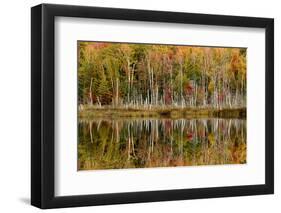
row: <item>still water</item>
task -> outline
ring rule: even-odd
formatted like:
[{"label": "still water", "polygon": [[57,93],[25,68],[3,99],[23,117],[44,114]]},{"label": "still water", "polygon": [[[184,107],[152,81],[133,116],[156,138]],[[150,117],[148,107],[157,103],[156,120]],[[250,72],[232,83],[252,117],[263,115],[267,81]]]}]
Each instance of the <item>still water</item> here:
[{"label": "still water", "polygon": [[80,120],[78,127],[79,140],[78,141],[78,170],[137,168],[160,167],[187,166],[206,165],[229,164],[241,164],[246,163],[246,120],[240,119],[194,119],[190,120],[184,119],[179,119],[175,120],[169,119],[117,119],[115,120],[99,119],[93,120]]}]

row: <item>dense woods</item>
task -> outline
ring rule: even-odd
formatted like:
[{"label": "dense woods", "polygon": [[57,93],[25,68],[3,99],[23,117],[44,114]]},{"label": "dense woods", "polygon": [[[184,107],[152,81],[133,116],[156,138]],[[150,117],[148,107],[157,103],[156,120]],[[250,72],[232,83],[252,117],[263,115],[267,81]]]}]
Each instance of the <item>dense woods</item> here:
[{"label": "dense woods", "polygon": [[246,48],[221,48],[167,45],[133,44],[119,43],[83,42],[78,42],[78,99],[80,108],[87,106],[92,106],[96,108],[102,108],[106,107],[117,108],[124,108],[151,109],[166,106],[177,108],[216,108],[214,109],[246,107]]}]

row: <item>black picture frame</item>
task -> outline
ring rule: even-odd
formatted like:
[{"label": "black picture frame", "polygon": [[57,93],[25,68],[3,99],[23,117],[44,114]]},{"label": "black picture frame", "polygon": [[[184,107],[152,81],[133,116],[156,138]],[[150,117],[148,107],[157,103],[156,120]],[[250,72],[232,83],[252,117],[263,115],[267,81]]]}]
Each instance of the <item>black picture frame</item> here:
[{"label": "black picture frame", "polygon": [[[31,204],[37,207],[45,209],[52,208],[114,204],[148,202],[205,198],[212,198],[234,196],[240,196],[268,194],[274,193],[274,20],[269,18],[230,16],[186,13],[155,11],[138,10],[95,7],[42,4],[31,8],[31,124]],[[265,63],[265,90],[266,97],[265,116],[265,184],[257,185],[231,186],[207,188],[136,192],[104,194],[61,196],[57,197],[54,195],[55,183],[54,179],[55,175],[54,165],[55,133],[55,107],[54,62],[55,58],[54,35],[54,21],[57,16],[69,17],[92,18],[154,22],[191,24],[261,28],[265,29],[266,34]]]}]

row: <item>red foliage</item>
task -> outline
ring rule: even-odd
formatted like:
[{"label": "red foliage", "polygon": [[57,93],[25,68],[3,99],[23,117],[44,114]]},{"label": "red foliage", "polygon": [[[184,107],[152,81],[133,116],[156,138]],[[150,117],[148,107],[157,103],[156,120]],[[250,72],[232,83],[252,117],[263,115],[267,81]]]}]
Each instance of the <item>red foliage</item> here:
[{"label": "red foliage", "polygon": [[169,51],[168,56],[169,60],[173,60],[174,56],[174,53],[171,51]]},{"label": "red foliage", "polygon": [[225,95],[222,91],[218,96],[218,100],[219,102],[223,102],[225,98]]},{"label": "red foliage", "polygon": [[170,87],[166,87],[165,90],[165,94],[164,98],[165,100],[165,104],[170,105],[172,102],[172,95],[171,88]]},{"label": "red foliage", "polygon": [[107,43],[104,43],[100,42],[98,43],[94,43],[89,45],[89,48],[94,49],[99,49],[107,47],[107,46],[111,44]]},{"label": "red foliage", "polygon": [[184,89],[185,93],[185,94],[190,95],[192,95],[193,91],[193,88],[191,84],[190,86],[189,82],[185,87]]},{"label": "red foliage", "polygon": [[193,138],[193,134],[192,133],[188,133],[188,131],[186,136],[188,140],[192,140]]},{"label": "red foliage", "polygon": [[166,120],[164,123],[166,132],[170,133],[172,127],[171,123],[172,125],[171,120]]}]

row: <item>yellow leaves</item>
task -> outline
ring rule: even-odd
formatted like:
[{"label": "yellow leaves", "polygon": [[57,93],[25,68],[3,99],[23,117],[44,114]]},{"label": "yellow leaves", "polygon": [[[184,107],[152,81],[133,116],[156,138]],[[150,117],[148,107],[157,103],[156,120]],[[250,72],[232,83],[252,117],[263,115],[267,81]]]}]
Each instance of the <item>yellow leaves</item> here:
[{"label": "yellow leaves", "polygon": [[246,143],[241,143],[237,149],[235,155],[236,153],[237,163],[246,163],[247,148]]},{"label": "yellow leaves", "polygon": [[230,67],[232,72],[239,72],[243,74],[245,74],[246,70],[246,61],[245,57],[243,57],[240,53],[240,49],[234,48],[233,50],[232,48],[231,55]]},{"label": "yellow leaves", "polygon": [[215,82],[212,80],[211,80],[208,86],[208,90],[211,94],[214,90],[215,86]]},{"label": "yellow leaves", "polygon": [[131,53],[132,49],[132,47],[131,49],[132,45],[126,44],[122,44],[121,46],[120,44],[120,48],[123,53],[123,54],[127,55]]},{"label": "yellow leaves", "polygon": [[208,140],[211,146],[214,146],[216,143],[216,139],[213,133],[210,133],[208,136]]},{"label": "yellow leaves", "polygon": [[225,54],[225,52],[226,48],[215,48],[213,49],[214,53],[214,59],[218,61],[220,61]]}]

